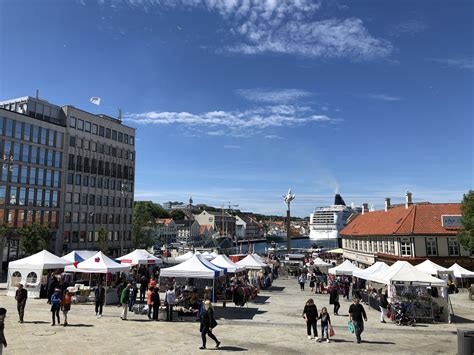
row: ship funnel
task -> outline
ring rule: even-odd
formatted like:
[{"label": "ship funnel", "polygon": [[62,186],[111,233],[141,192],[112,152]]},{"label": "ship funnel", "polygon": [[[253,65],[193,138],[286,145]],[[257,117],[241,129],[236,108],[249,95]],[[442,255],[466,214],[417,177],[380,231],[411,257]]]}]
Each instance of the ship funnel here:
[{"label": "ship funnel", "polygon": [[345,206],[346,205],[344,200],[343,199],[340,194],[336,194],[335,196],[335,200],[334,205],[341,205]]}]

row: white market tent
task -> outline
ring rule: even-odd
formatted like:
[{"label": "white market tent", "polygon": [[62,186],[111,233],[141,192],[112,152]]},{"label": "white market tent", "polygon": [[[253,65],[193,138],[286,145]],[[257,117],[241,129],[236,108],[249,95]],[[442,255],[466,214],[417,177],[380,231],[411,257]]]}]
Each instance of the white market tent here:
[{"label": "white market tent", "polygon": [[215,258],[220,254],[217,254],[217,253],[213,251],[214,252],[212,252],[209,254]]},{"label": "white market tent", "polygon": [[443,267],[435,263],[428,259],[414,267],[421,271],[422,271],[431,275],[437,275],[440,273],[453,273],[453,271]]},{"label": "white market tent", "polygon": [[416,268],[406,261],[401,261],[399,260],[387,269],[383,271],[368,276],[368,279],[375,282],[388,285],[395,282],[409,282],[414,284],[423,285],[446,286],[446,281],[437,278],[432,276],[427,273],[420,270]]},{"label": "white market tent", "polygon": [[205,251],[205,252],[201,254],[205,259],[210,261],[211,260],[215,258],[207,251]]},{"label": "white market tent", "polygon": [[328,267],[333,265],[330,263],[325,262],[325,261],[318,257],[317,258],[313,260],[313,266],[322,267]]},{"label": "white market tent", "polygon": [[77,268],[75,265],[70,265],[65,268],[65,272],[71,272],[94,273],[110,273],[125,272],[129,272],[129,266],[120,264],[108,257],[100,251],[95,254],[95,255],[84,261],[77,264]]},{"label": "white market tent", "polygon": [[354,276],[367,280],[369,276],[374,274],[378,272],[384,271],[390,267],[385,263],[383,262],[377,262],[365,269],[363,269],[359,271],[355,271],[353,274]]},{"label": "white market tent", "polygon": [[361,269],[357,267],[348,260],[345,260],[343,263],[335,267],[331,268],[328,270],[329,274],[338,275],[348,275],[352,276],[354,272],[359,271],[361,271]]},{"label": "white market tent", "polygon": [[162,264],[163,262],[161,259],[153,255],[144,249],[137,249],[132,252],[116,259],[121,261],[119,262],[123,265],[135,266],[136,265],[149,265]]},{"label": "white market tent", "polygon": [[474,278],[474,272],[468,270],[455,263],[449,268],[448,269],[453,271],[455,277],[458,278]]},{"label": "white market tent", "polygon": [[192,251],[188,251],[188,252],[175,258],[174,257],[174,261],[179,263],[188,260],[194,256],[194,253]]},{"label": "white market tent", "polygon": [[254,254],[250,254],[259,261],[265,264],[266,264],[266,261],[259,255],[255,253],[252,253]]},{"label": "white market tent", "polygon": [[244,258],[236,263],[238,266],[243,267],[250,270],[259,270],[268,266],[267,264],[263,262],[256,258],[253,254],[249,254]]},{"label": "white market tent", "polygon": [[240,266],[234,263],[225,255],[219,255],[211,261],[212,264],[226,269],[228,273],[235,273],[240,272],[245,270],[245,267]]},{"label": "white market tent", "polygon": [[10,262],[8,266],[8,281],[7,283],[8,295],[13,296],[19,283],[22,283],[28,292],[28,297],[35,298],[40,298],[41,280],[43,270],[56,269],[63,269],[67,265],[71,264],[71,262],[65,260],[45,250],[42,251],[22,259]]},{"label": "white market tent", "polygon": [[210,279],[214,279],[220,276],[224,276],[224,270],[221,268],[212,264],[199,254],[195,254],[189,259],[175,266],[167,268],[162,269],[160,273],[160,277],[178,277],[191,278]]},{"label": "white market tent", "polygon": [[97,251],[82,250],[78,250],[76,251],[72,251],[69,253],[61,257],[63,259],[70,262],[71,263],[84,261],[91,257],[97,253]]}]

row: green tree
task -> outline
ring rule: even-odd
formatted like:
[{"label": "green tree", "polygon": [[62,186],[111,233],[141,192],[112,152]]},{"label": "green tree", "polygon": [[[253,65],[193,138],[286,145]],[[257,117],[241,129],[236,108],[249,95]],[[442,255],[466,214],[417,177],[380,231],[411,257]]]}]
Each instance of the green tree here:
[{"label": "green tree", "polygon": [[33,254],[48,248],[51,238],[51,234],[50,230],[46,227],[36,223],[34,223],[30,226],[26,226],[17,230],[18,235],[20,236],[20,247],[25,253],[29,254]]},{"label": "green tree", "polygon": [[144,248],[149,247],[152,243],[151,233],[156,224],[156,214],[160,213],[160,207],[150,201],[138,201],[134,204],[133,217],[132,243],[135,248]]},{"label": "green tree", "polygon": [[465,249],[469,251],[474,251],[474,191],[470,190],[467,194],[464,195],[461,208],[462,210],[462,216],[461,221],[463,228],[458,235],[459,242],[461,246]]},{"label": "green tree", "polygon": [[170,218],[172,218],[174,220],[184,220],[185,218],[185,213],[181,210],[179,210],[175,209],[170,212]]},{"label": "green tree", "polygon": [[105,228],[101,228],[98,232],[98,237],[99,249],[102,253],[107,254],[108,252],[108,232]]},{"label": "green tree", "polygon": [[13,229],[6,224],[4,224],[0,226],[0,247],[3,247],[4,243],[4,239],[12,230]]}]

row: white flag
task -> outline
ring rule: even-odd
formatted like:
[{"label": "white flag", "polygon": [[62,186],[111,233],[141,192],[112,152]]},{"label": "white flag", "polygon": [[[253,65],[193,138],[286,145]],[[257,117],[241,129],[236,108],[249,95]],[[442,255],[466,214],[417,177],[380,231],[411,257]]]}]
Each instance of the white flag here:
[{"label": "white flag", "polygon": [[91,103],[99,106],[101,101],[101,98],[99,97],[91,97],[90,100]]}]

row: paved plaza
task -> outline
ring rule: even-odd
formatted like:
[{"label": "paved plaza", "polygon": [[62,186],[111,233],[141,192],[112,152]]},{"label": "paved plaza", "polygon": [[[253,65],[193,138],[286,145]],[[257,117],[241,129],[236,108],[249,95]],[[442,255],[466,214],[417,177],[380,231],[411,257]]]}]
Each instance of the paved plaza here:
[{"label": "paved plaza", "polygon": [[[121,307],[107,306],[101,319],[96,318],[93,305],[73,305],[68,318],[70,325],[65,328],[61,326],[51,327],[51,314],[45,300],[27,300],[25,324],[19,324],[14,298],[0,294],[0,305],[8,309],[5,331],[9,346],[4,353],[9,354],[159,354],[172,353],[176,354],[240,352],[266,354],[307,354],[313,352],[347,354],[345,353],[376,354],[384,353],[415,354],[455,354],[457,350],[456,327],[474,328],[474,312],[471,301],[460,299],[453,301],[458,324],[420,324],[416,327],[399,327],[393,324],[380,324],[378,312],[366,306],[368,321],[362,337],[363,343],[359,345],[354,342],[355,336],[347,331],[348,316],[330,316],[336,333],[330,344],[307,340],[305,324],[301,314],[306,300],[310,297],[314,299],[319,311],[325,305],[333,314],[328,302],[328,295],[313,295],[308,291],[301,291],[295,279],[275,280],[273,289],[261,291],[255,303],[249,303],[248,307],[238,308],[228,304],[228,308],[216,307],[216,317],[219,324],[214,333],[222,343],[220,350],[213,349],[214,341],[208,340],[208,350],[198,350],[201,344],[198,321],[151,322],[144,316],[129,314],[129,321],[120,321]],[[350,303],[344,300],[339,314],[346,314]]]}]

